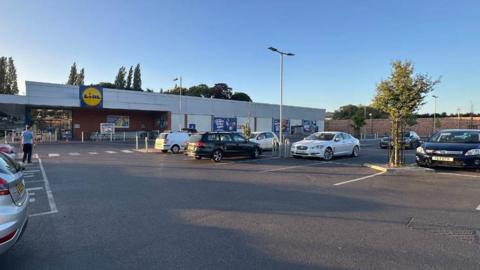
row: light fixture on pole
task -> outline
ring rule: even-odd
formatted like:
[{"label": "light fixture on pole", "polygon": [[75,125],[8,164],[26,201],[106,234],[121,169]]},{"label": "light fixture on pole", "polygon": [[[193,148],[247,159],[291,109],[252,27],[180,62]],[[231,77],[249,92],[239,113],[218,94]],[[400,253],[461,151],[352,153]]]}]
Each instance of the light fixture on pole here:
[{"label": "light fixture on pole", "polygon": [[370,122],[370,133],[372,136],[373,132],[373,126],[372,115],[374,114],[370,113],[369,112]]},{"label": "light fixture on pole", "polygon": [[436,128],[436,116],[437,104],[437,100],[438,96],[437,95],[433,95],[431,96],[435,99],[434,106],[434,112],[433,123],[434,121],[433,126],[433,132],[435,132]]},{"label": "light fixture on pole", "polygon": [[280,156],[282,156],[283,151],[282,146],[283,148],[283,113],[282,109],[283,105],[283,60],[284,56],[293,56],[296,54],[281,51],[273,47],[269,47],[268,49],[272,51],[280,54],[280,106],[279,115],[280,119],[279,120],[279,138],[280,142],[279,143]]},{"label": "light fixture on pole", "polygon": [[179,97],[180,95],[179,102],[179,109],[181,114],[182,110],[182,77],[180,76],[178,77],[173,79],[173,81],[179,81],[180,88],[179,91]]}]

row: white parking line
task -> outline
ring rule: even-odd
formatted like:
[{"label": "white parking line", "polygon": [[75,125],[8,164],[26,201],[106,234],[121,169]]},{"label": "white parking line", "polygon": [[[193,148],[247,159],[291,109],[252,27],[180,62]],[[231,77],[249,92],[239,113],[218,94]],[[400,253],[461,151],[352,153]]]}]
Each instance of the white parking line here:
[{"label": "white parking line", "polygon": [[118,152],[112,151],[105,151],[105,153],[111,154],[115,154]]},{"label": "white parking line", "polygon": [[121,150],[121,152],[126,153],[133,153],[133,151],[129,150]]},{"label": "white parking line", "polygon": [[88,154],[92,155],[96,155],[99,153],[97,152],[88,152]]},{"label": "white parking line", "polygon": [[480,211],[480,204],[476,209],[476,210]]},{"label": "white parking line", "polygon": [[337,183],[334,184],[334,186],[337,186],[346,184],[363,180],[370,178],[386,173],[387,172],[379,172],[374,174],[350,180]]},{"label": "white parking line", "polygon": [[50,212],[49,210],[48,212],[33,214],[29,216],[36,216],[40,215],[57,213],[59,211],[58,210],[53,197],[53,194],[50,187],[49,181],[45,172],[42,162],[42,161],[39,157],[38,162],[39,160],[39,165],[41,170],[44,181],[45,190],[47,194],[49,204],[50,208]]},{"label": "white parking line", "polygon": [[448,173],[440,172],[437,174],[449,175],[460,176],[467,177],[476,178],[480,178],[480,175],[470,175],[466,174],[454,173]]},{"label": "white parking line", "polygon": [[31,178],[36,176],[32,174],[31,174],[27,175],[23,175],[24,178]]},{"label": "white parking line", "polygon": [[69,155],[74,156],[80,156],[80,153],[76,152],[71,152],[73,153],[69,153]]},{"label": "white parking line", "polygon": [[314,163],[302,165],[300,165],[284,167],[273,169],[262,171],[260,172],[262,173],[273,172],[285,170],[294,169],[294,168],[307,167],[321,164],[325,164],[327,162],[318,162]]},{"label": "white parking line", "polygon": [[58,157],[61,156],[57,153],[50,153],[49,152],[48,157]]},{"label": "white parking line", "polygon": [[34,198],[29,198],[29,202],[32,203],[36,201],[36,199]]},{"label": "white parking line", "polygon": [[27,192],[28,191],[40,190],[44,188],[42,187],[34,187],[32,188],[26,188]]},{"label": "white parking line", "polygon": [[40,172],[40,170],[25,170],[24,173],[31,173]]}]

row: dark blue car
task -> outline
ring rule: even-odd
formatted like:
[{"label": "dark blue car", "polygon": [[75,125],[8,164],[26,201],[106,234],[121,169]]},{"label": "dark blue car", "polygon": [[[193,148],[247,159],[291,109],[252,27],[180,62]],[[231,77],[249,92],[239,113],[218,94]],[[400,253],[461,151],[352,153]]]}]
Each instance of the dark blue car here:
[{"label": "dark blue car", "polygon": [[447,129],[449,130],[442,130],[433,135],[429,140],[416,149],[416,161],[419,166],[436,167],[434,166],[467,168],[480,168],[480,130]]}]

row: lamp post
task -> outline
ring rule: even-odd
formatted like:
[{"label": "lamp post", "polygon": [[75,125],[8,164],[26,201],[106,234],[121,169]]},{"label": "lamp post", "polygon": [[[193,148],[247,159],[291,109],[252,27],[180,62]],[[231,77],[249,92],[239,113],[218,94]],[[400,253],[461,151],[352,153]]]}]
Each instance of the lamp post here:
[{"label": "lamp post", "polygon": [[459,130],[460,126],[460,108],[457,108],[457,127]]},{"label": "lamp post", "polygon": [[179,81],[180,88],[179,93],[179,109],[181,114],[182,110],[182,77],[180,76],[178,77],[173,79],[173,81]]},{"label": "lamp post", "polygon": [[433,95],[431,96],[435,99],[434,106],[434,114],[433,123],[434,121],[433,126],[433,133],[435,132],[436,128],[436,116],[437,104],[437,100],[438,96],[437,95]]},{"label": "lamp post", "polygon": [[372,115],[374,114],[370,113],[369,112],[370,122],[370,132],[372,136],[373,134],[373,124]]},{"label": "lamp post", "polygon": [[279,118],[280,116],[279,123],[279,140],[280,140],[279,144],[280,156],[282,156],[283,136],[283,114],[282,110],[283,104],[283,62],[284,56],[293,56],[296,54],[280,51],[273,47],[271,47],[267,48],[273,52],[279,53],[280,57],[280,103]]}]

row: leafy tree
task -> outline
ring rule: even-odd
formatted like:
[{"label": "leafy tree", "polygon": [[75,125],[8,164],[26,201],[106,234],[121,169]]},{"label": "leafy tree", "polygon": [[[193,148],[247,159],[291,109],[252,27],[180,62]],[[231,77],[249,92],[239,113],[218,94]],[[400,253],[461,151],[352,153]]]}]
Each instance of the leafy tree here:
[{"label": "leafy tree", "polygon": [[231,97],[230,99],[233,100],[243,101],[252,102],[252,100],[246,93],[240,92],[235,92]]},{"label": "leafy tree", "polygon": [[441,129],[442,125],[442,123],[440,119],[438,118],[436,118],[435,123],[436,130],[437,129]]},{"label": "leafy tree", "polygon": [[93,84],[90,86],[97,86],[106,88],[115,89],[116,89],[116,85],[112,83],[108,82],[101,82],[97,84]]},{"label": "leafy tree", "polygon": [[84,68],[82,68],[79,74],[77,74],[74,85],[84,85],[84,83],[85,73]]},{"label": "leafy tree", "polygon": [[16,69],[14,63],[14,61],[12,57],[9,57],[8,60],[8,65],[7,63],[8,70],[6,75],[7,87],[9,94],[18,94],[19,90],[18,87]]},{"label": "leafy tree", "polygon": [[128,72],[127,80],[126,89],[131,89],[132,87],[132,82],[133,70],[133,66],[131,66]]},{"label": "leafy tree", "polygon": [[364,116],[369,114],[372,113],[372,118],[377,119],[383,118],[387,118],[388,116],[386,113],[379,110],[371,106],[354,105],[350,104],[341,107],[333,113],[333,119],[350,119],[356,115],[360,111],[362,112]]},{"label": "leafy tree", "polygon": [[402,162],[400,158],[400,135],[406,119],[417,111],[424,103],[424,99],[426,95],[433,90],[435,85],[439,83],[439,79],[434,81],[428,76],[423,74],[414,74],[414,67],[412,63],[408,61],[396,61],[392,63],[392,72],[388,79],[380,81],[376,88],[377,93],[373,100],[373,106],[379,110],[388,113],[392,122],[391,131],[393,146],[393,155],[390,156],[389,162],[391,166],[400,166]]},{"label": "leafy tree", "polygon": [[144,91],[147,92],[152,93],[155,91],[152,89],[148,88]]},{"label": "leafy tree", "polygon": [[186,95],[191,96],[201,97],[205,97],[209,98],[211,95],[210,88],[205,84],[198,84],[200,85],[193,86],[189,88],[186,92]]},{"label": "leafy tree", "polygon": [[76,81],[77,75],[77,69],[76,62],[74,62],[70,69],[70,73],[68,79],[67,84],[72,85],[74,85]]},{"label": "leafy tree", "polygon": [[246,121],[242,126],[243,134],[246,138],[250,138],[251,133],[251,129],[250,126],[249,121]]},{"label": "leafy tree", "polygon": [[366,124],[364,114],[361,110],[357,110],[355,114],[351,117],[351,125],[354,130],[354,135],[357,137],[359,137],[361,128]]},{"label": "leafy tree", "polygon": [[126,75],[126,69],[123,65],[119,70],[115,79],[115,80],[114,84],[116,89],[125,89],[126,83],[125,77]]},{"label": "leafy tree", "polygon": [[3,94],[8,94],[7,85],[7,58],[5,57],[0,57],[0,93]]},{"label": "leafy tree", "polygon": [[141,87],[142,83],[141,76],[140,64],[137,64],[134,71],[133,80],[133,89],[139,91],[143,90],[142,89]]},{"label": "leafy tree", "polygon": [[232,88],[231,88],[225,83],[216,83],[211,89],[211,96],[218,99],[230,99],[232,95]]}]

